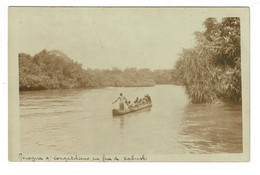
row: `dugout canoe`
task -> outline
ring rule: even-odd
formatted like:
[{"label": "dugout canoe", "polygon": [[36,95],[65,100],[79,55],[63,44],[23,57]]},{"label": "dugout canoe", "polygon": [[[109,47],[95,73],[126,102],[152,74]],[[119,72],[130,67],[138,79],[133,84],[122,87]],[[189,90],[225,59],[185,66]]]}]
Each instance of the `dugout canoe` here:
[{"label": "dugout canoe", "polygon": [[117,109],[113,109],[112,111],[113,115],[122,115],[138,111],[139,110],[153,106],[152,105],[150,102],[149,104],[145,104],[141,105],[138,107],[133,108],[129,109],[128,108],[123,110]]}]

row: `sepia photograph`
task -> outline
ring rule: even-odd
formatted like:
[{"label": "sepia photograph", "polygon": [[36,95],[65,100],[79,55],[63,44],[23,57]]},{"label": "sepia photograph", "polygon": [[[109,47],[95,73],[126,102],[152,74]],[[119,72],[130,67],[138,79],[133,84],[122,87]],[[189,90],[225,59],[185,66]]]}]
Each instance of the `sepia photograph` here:
[{"label": "sepia photograph", "polygon": [[249,161],[249,7],[217,8],[149,7],[8,7],[9,81],[9,161],[48,162],[46,161],[133,162],[176,161]]}]

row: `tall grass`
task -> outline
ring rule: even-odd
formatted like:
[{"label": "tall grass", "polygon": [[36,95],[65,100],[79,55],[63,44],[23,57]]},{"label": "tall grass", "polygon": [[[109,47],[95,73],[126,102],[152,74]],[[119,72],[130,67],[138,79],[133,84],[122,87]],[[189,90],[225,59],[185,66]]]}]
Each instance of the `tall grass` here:
[{"label": "tall grass", "polygon": [[183,53],[179,54],[179,59],[176,64],[175,67],[178,73],[178,78],[185,87],[188,95],[192,103],[215,103],[220,102],[240,104],[242,103],[241,94],[241,73],[240,40],[240,22],[239,18],[223,18],[222,22],[218,22],[213,18],[208,18],[204,23],[205,31],[195,33],[197,40],[197,45],[193,48],[187,49],[183,49]]}]

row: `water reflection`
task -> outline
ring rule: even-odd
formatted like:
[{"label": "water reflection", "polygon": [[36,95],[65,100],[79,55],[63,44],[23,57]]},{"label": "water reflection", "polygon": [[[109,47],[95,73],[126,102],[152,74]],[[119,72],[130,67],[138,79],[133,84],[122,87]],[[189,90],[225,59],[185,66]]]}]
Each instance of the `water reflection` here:
[{"label": "water reflection", "polygon": [[124,125],[124,117],[121,116],[120,119],[120,129],[123,129]]},{"label": "water reflection", "polygon": [[124,129],[125,121],[126,120],[130,117],[133,117],[138,116],[143,114],[141,113],[146,113],[146,115],[150,115],[151,107],[147,107],[149,108],[145,108],[138,111],[132,112],[134,113],[130,113],[123,115],[112,115],[113,119],[119,120],[120,122],[119,121],[120,127],[120,129]]},{"label": "water reflection", "polygon": [[211,153],[230,152],[235,153],[243,151],[242,146],[242,118],[241,105],[194,105],[189,104],[184,109],[184,113],[182,118],[181,129],[179,134],[182,136],[180,143],[185,146],[185,151],[191,153],[195,153],[199,152],[202,153]]}]

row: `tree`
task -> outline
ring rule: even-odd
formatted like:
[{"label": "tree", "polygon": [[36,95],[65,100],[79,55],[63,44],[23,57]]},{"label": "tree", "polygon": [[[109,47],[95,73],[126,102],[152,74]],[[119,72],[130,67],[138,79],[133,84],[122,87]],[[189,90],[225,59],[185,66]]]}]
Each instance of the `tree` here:
[{"label": "tree", "polygon": [[195,32],[197,44],[194,48],[188,49],[184,49],[182,53],[179,55],[179,59],[175,66],[178,73],[178,77],[186,89],[186,91],[193,103],[211,103],[220,100],[224,102],[241,104],[241,68],[240,64],[241,60],[240,45],[240,19],[236,17],[232,18],[223,18],[221,23],[214,18],[207,18],[204,23],[205,31],[199,32]]}]

